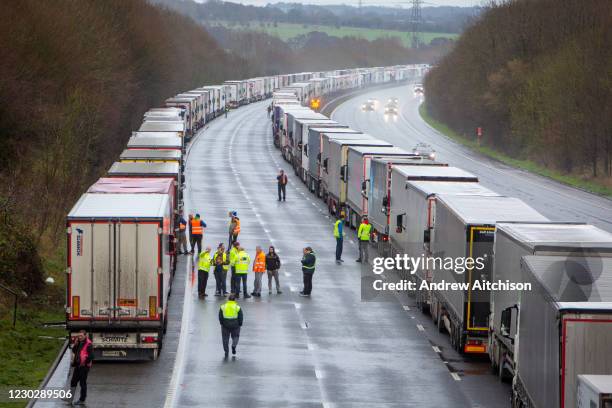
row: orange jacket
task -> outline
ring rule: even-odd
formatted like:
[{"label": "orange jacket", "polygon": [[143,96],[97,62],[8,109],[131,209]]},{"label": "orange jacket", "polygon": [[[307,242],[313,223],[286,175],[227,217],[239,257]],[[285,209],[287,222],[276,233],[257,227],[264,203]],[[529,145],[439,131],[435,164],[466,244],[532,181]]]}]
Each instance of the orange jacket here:
[{"label": "orange jacket", "polygon": [[253,271],[258,273],[262,273],[266,271],[266,267],[265,254],[262,250],[256,256],[255,260],[253,264]]}]

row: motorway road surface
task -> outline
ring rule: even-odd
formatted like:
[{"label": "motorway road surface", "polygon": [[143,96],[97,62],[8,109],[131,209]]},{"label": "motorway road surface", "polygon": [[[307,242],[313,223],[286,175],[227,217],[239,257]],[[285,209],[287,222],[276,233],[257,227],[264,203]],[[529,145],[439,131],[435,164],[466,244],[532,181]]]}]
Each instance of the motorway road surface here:
[{"label": "motorway road surface", "polygon": [[[267,101],[232,110],[227,119],[219,118],[200,133],[191,146],[186,169],[186,211],[200,213],[207,224],[204,245],[214,247],[220,242],[227,242],[228,210],[238,210],[242,230],[239,240],[253,258],[256,245],[276,247],[282,262],[280,275],[283,294],[268,294],[265,277],[262,298],[240,299],[245,316],[237,357],[224,360],[217,314],[222,298],[214,297],[214,276],[210,275],[206,299],[198,299],[195,290],[197,283],[189,256],[181,259],[170,303],[171,320],[162,355],[158,361],[141,363],[96,363],[90,372],[88,406],[145,407],[306,407],[339,408],[343,407],[492,408],[509,407],[509,386],[498,382],[488,371],[488,363],[461,357],[452,350],[447,338],[439,333],[427,318],[414,309],[412,299],[399,294],[388,293],[362,302],[362,281],[369,282],[372,271],[353,262],[357,254],[354,231],[350,231],[345,241],[344,264],[339,266],[334,263],[335,243],[332,232],[333,222],[322,202],[315,199],[292,173],[272,144],[269,121],[266,116]],[[302,278],[299,260],[304,246],[313,246],[318,258],[312,298],[299,297]],[[286,202],[277,202],[275,176],[281,166],[291,175]],[[67,368],[65,363],[50,382],[59,386],[65,381]],[[252,289],[253,275],[250,271],[248,287]],[[45,402],[37,406],[63,406]]]},{"label": "motorway road surface", "polygon": [[[495,160],[490,159],[463,146],[442,135],[423,121],[418,112],[418,107],[423,97],[414,95],[412,85],[369,92],[353,98],[342,104],[333,112],[332,119],[391,143],[410,151],[419,142],[429,143],[436,151],[436,159],[468,171],[478,176],[484,186],[503,195],[520,198],[544,215],[554,221],[585,222],[595,225],[612,233],[612,200],[558,183],[550,179],[511,167]],[[400,113],[396,118],[384,119],[384,106],[390,97],[397,97],[399,101]],[[369,98],[376,98],[380,101],[378,110],[373,112],[362,112],[359,106]]]}]

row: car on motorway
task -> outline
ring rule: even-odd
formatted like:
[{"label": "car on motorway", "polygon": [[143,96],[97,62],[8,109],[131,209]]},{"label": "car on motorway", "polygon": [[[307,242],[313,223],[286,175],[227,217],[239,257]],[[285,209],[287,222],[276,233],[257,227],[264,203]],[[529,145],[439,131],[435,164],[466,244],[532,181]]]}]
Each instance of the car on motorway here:
[{"label": "car on motorway", "polygon": [[423,95],[424,93],[424,89],[422,84],[415,84],[413,87],[413,92],[417,95]]},{"label": "car on motorway", "polygon": [[426,143],[420,142],[412,149],[413,154],[430,158],[431,160],[435,159],[436,153],[432,146]]},{"label": "car on motorway", "polygon": [[385,115],[390,116],[394,116],[398,115],[399,111],[397,106],[395,105],[387,105],[385,108],[384,113]]},{"label": "car on motorway", "polygon": [[361,108],[363,112],[368,111],[375,111],[376,109],[374,102],[373,102],[370,100],[369,100],[364,103],[363,103]]},{"label": "car on motorway", "polygon": [[399,99],[396,97],[392,97],[388,99],[387,104],[388,105],[393,105],[397,106],[399,103]]}]

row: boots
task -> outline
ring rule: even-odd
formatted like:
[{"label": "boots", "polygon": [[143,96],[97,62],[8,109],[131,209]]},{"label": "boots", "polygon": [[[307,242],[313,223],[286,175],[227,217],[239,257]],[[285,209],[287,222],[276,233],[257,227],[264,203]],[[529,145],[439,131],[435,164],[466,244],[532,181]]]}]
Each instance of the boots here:
[{"label": "boots", "polygon": [[70,392],[69,396],[66,397],[61,399],[66,402],[72,403],[73,399],[74,399],[76,391],[76,387],[71,387],[69,391]]}]

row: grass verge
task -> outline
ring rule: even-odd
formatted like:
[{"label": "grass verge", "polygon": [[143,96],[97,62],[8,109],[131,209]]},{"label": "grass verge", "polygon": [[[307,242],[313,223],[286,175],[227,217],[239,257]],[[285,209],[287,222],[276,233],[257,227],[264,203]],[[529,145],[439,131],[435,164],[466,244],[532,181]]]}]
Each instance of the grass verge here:
[{"label": "grass verge", "polygon": [[451,129],[447,126],[431,117],[428,113],[424,103],[419,106],[419,112],[421,116],[428,124],[439,132],[452,139],[484,155],[509,165],[540,175],[547,177],[559,182],[607,197],[612,197],[612,188],[575,176],[563,174],[559,172],[542,166],[530,160],[513,158],[489,147],[485,146],[478,146],[477,142],[468,139]]}]

